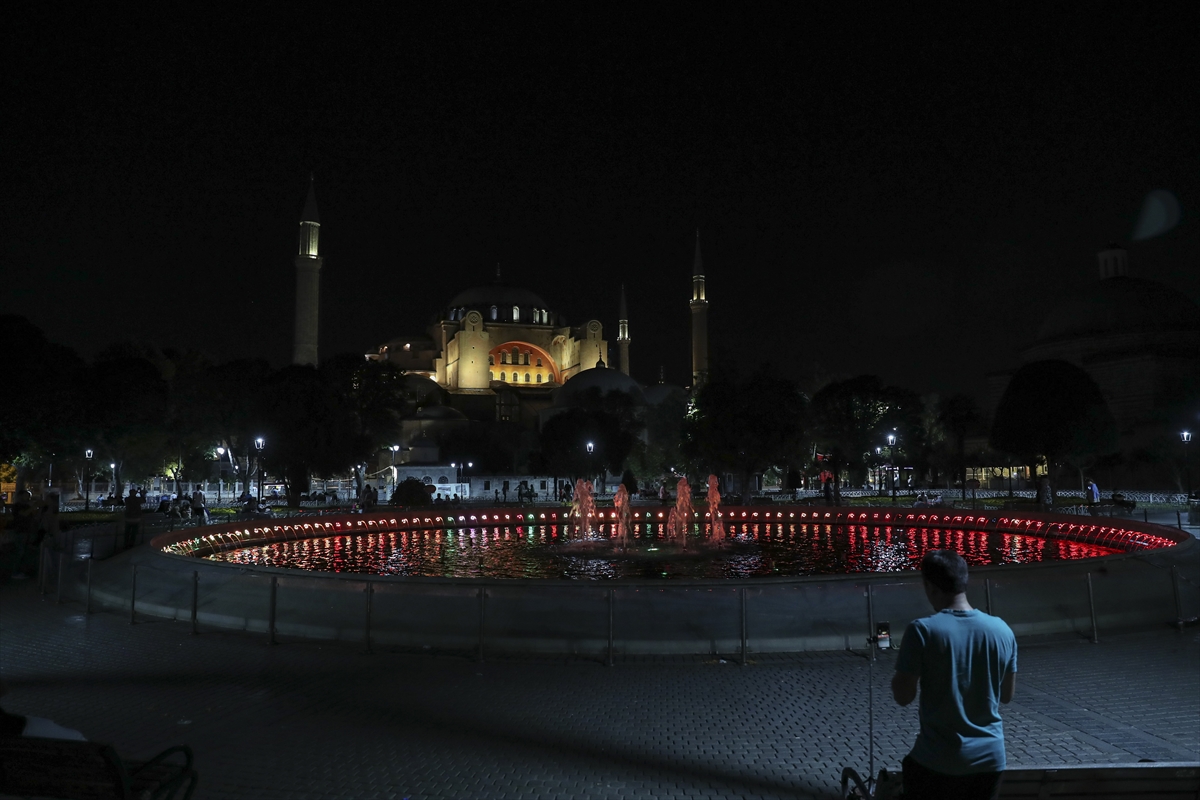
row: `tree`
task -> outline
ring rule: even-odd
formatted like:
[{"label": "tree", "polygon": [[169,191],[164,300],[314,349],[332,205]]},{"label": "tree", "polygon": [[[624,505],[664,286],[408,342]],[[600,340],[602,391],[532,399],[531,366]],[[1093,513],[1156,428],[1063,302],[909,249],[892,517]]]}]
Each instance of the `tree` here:
[{"label": "tree", "polygon": [[1073,462],[1080,469],[1096,457],[1117,451],[1117,433],[1115,421],[1097,385],[1084,370],[1066,361],[1047,360],[1026,364],[1014,374],[996,410],[990,437],[992,448],[1015,455],[1035,471],[1038,461],[1044,458],[1049,469],[1055,469],[1065,462]]},{"label": "tree", "polygon": [[18,360],[7,373],[5,388],[0,394],[0,462],[13,464],[16,469],[15,479],[19,489],[23,488],[31,469],[45,464],[56,458],[71,459],[82,456],[83,447],[93,446],[82,412],[93,394],[87,386],[87,366],[74,351],[48,341],[42,332],[25,318],[17,315],[0,315],[0,340]]},{"label": "tree", "polygon": [[271,375],[266,384],[264,413],[267,445],[263,457],[265,467],[281,479],[285,486],[290,504],[298,505],[300,494],[308,492],[310,475],[330,476],[344,472],[353,465],[367,460],[375,449],[370,439],[362,430],[355,413],[353,398],[338,391],[325,374],[308,365],[290,365]]},{"label": "tree", "polygon": [[964,394],[956,394],[941,402],[937,410],[937,421],[944,430],[949,441],[953,446],[951,463],[957,480],[961,482],[963,499],[966,499],[966,437],[982,424],[982,417],[973,398]]},{"label": "tree", "polygon": [[205,370],[189,388],[193,395],[189,403],[197,416],[206,419],[214,437],[214,443],[227,447],[229,461],[238,468],[243,491],[249,490],[249,464],[254,451],[253,440],[264,432],[266,385],[271,372],[268,362],[261,360],[241,359],[213,366]]},{"label": "tree", "polygon": [[684,422],[682,451],[690,463],[690,471],[702,474],[713,472],[733,472],[737,477],[745,499],[749,500],[751,476],[761,474],[771,467],[789,465],[799,456],[804,438],[807,402],[793,382],[776,376],[766,369],[760,369],[747,380],[740,382],[728,375],[715,377],[703,386],[695,398]]},{"label": "tree", "polygon": [[919,397],[911,391],[884,385],[877,376],[866,375],[826,385],[814,395],[811,406],[815,435],[820,451],[831,455],[834,474],[838,474],[843,468],[849,471],[852,483],[859,484],[865,481],[867,465],[872,462],[874,450],[885,442],[888,434],[894,433],[898,437],[895,451],[919,451],[926,437],[921,425],[922,404]]}]

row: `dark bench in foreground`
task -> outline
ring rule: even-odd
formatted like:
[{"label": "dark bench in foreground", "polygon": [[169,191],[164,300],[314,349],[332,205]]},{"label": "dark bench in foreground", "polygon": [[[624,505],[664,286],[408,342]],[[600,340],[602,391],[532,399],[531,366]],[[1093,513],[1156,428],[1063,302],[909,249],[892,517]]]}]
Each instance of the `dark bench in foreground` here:
[{"label": "dark bench in foreground", "polygon": [[1108,800],[1147,798],[1158,800],[1200,800],[1200,763],[1149,762],[1111,765],[1057,766],[1010,769],[1006,771],[1001,790],[1001,798],[1101,798]]},{"label": "dark bench in foreground", "polygon": [[18,737],[0,739],[0,795],[7,797],[72,798],[79,800],[123,800],[127,798],[141,800],[188,800],[194,791],[198,777],[192,766],[192,751],[186,746],[171,747],[145,762],[122,760],[111,746],[90,742]]},{"label": "dark bench in foreground", "polygon": [[[1000,793],[1001,799],[1080,800],[1095,798],[1105,800],[1200,800],[1200,762],[1147,762],[1124,764],[1065,766],[1041,766],[1009,769],[1005,772]],[[841,785],[843,798],[868,798],[866,783],[851,767],[843,770]],[[873,786],[877,798],[897,797],[900,790],[900,777],[897,773],[885,781],[886,786]]]}]

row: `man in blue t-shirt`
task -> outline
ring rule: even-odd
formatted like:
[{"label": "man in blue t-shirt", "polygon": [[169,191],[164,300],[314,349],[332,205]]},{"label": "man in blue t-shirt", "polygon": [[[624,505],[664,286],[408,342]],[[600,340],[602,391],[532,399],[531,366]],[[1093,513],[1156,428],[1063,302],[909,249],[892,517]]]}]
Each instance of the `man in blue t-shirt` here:
[{"label": "man in blue t-shirt", "polygon": [[903,707],[915,700],[920,686],[920,732],[911,753],[903,759],[904,796],[933,800],[940,798],[997,798],[1006,761],[999,704],[1012,701],[1017,669],[1017,648],[1014,634],[1003,620],[972,608],[967,601],[968,566],[960,555],[948,549],[928,552],[921,564],[925,593],[936,613],[911,622],[905,631],[892,684],[893,697]]}]

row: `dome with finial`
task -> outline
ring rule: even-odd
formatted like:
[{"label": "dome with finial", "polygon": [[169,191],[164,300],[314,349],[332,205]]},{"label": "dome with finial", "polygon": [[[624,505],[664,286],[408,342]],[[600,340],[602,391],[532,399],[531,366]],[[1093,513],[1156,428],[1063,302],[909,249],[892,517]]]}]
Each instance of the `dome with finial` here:
[{"label": "dome with finial", "polygon": [[457,321],[463,319],[470,310],[478,311],[485,321],[514,322],[533,324],[562,324],[541,296],[526,288],[509,285],[501,277],[499,265],[497,265],[496,279],[492,284],[472,287],[457,294],[447,304],[441,319]]},{"label": "dome with finial", "polygon": [[619,370],[606,367],[602,359],[595,368],[582,371],[572,377],[555,393],[554,406],[559,408],[582,407],[590,406],[597,398],[602,399],[611,393],[624,393],[630,398],[632,405],[641,406],[647,404],[642,389],[636,381]]}]

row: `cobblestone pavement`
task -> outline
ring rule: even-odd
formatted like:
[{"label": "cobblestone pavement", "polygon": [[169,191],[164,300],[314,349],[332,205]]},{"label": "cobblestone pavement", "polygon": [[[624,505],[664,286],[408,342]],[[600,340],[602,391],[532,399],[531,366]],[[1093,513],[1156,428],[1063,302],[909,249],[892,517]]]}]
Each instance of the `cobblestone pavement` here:
[{"label": "cobblestone pavement", "polygon": [[[131,627],[126,617],[104,613],[85,617],[79,604],[57,605],[30,581],[0,585],[0,673],[11,691],[3,700],[6,710],[45,716],[113,745],[127,757],[145,757],[175,742],[193,746],[201,779],[198,798],[683,797],[836,798],[841,768],[848,764],[865,773],[868,762],[868,686],[874,686],[875,767],[897,767],[916,733],[916,707],[896,708],[888,690],[894,654],[883,652],[872,666],[862,652],[762,657],[745,668],[707,658],[628,659],[611,668],[583,661],[503,660],[477,664],[467,658],[362,652],[352,646],[292,642],[270,647],[259,634],[191,633],[184,623],[143,622]],[[1165,629],[1106,638],[1096,645],[1079,641],[1022,642],[1016,700],[1004,710],[1010,765],[1200,760],[1200,633],[1192,626],[1181,633]]]}]

